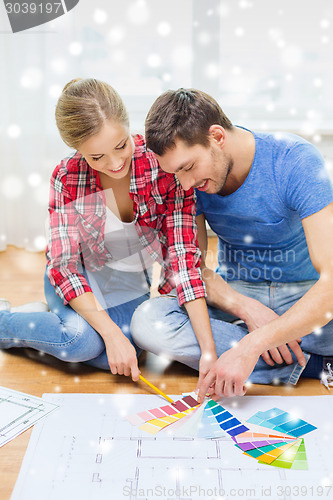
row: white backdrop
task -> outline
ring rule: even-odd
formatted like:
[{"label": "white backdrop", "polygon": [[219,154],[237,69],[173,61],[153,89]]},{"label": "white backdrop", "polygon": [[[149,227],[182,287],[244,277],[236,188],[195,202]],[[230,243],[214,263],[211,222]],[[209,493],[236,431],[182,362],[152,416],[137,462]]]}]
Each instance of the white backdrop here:
[{"label": "white backdrop", "polygon": [[16,34],[11,32],[4,6],[0,4],[0,148],[0,251],[12,244],[32,250],[42,250],[46,246],[44,224],[47,214],[48,186],[52,170],[69,151],[59,138],[54,119],[54,107],[62,87],[73,77],[95,77],[107,81],[119,91],[129,110],[133,132],[143,131],[145,115],[155,98],[165,89],[192,86],[207,91],[217,98],[234,123],[258,129],[282,129],[298,132],[317,144],[327,157],[328,167],[332,168],[330,143],[333,130],[333,6],[331,0],[320,0],[315,4],[301,0],[223,0],[95,0],[81,0],[72,11],[50,23]]}]

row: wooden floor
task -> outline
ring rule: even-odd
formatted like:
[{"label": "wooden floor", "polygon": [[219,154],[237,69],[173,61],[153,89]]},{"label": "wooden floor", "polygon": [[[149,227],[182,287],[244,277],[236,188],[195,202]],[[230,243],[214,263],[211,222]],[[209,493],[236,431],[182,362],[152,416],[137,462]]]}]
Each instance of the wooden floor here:
[{"label": "wooden floor", "polygon": [[[113,376],[109,373],[86,366],[61,362],[49,356],[40,356],[36,351],[24,349],[12,349],[8,351],[0,351],[0,385],[37,396],[47,393],[59,392],[68,393],[147,393],[147,388],[140,383],[135,384],[129,379],[123,376]],[[44,300],[43,287],[43,278],[45,267],[45,256],[41,253],[31,253],[9,246],[6,252],[0,252],[0,297],[5,297],[10,300],[13,306],[36,300]],[[176,363],[163,367],[156,356],[143,356],[139,363],[142,374],[168,394],[178,394],[194,390],[197,378],[195,371]],[[12,492],[31,433],[31,429],[0,448],[0,500],[9,500]],[[247,395],[326,395],[330,393],[317,380],[301,380],[297,387],[286,387],[253,385],[248,391]],[[213,264],[216,241],[210,238],[211,261]]]}]

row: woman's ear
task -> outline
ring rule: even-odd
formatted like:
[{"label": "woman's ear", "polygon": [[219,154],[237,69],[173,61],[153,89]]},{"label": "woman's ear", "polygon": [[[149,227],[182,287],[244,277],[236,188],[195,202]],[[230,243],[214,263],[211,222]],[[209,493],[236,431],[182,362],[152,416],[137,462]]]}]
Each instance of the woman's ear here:
[{"label": "woman's ear", "polygon": [[226,136],[225,129],[221,126],[217,124],[214,124],[210,126],[209,131],[209,135],[211,139],[212,140],[218,145],[223,147],[224,145]]}]

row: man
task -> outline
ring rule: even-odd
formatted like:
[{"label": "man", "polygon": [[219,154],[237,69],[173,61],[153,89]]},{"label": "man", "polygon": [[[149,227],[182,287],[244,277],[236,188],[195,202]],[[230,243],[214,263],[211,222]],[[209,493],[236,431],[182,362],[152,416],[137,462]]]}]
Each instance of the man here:
[{"label": "man", "polygon": [[[197,188],[197,217],[199,246],[202,252],[202,274],[205,281],[213,334],[219,358],[198,386],[201,400],[208,390],[217,397],[245,394],[245,380],[261,383],[269,383],[277,381],[296,383],[301,374],[318,378],[326,366],[333,381],[329,363],[333,360],[333,271],[333,199],[332,186],[321,155],[316,148],[306,141],[292,134],[274,134],[255,132],[233,125],[213,98],[197,89],[167,91],[155,101],[146,119],[146,138],[148,147],[154,151],[163,171],[176,175],[185,190]],[[184,311],[179,310],[179,343],[168,337],[168,322],[176,308],[164,302],[160,298],[149,309],[143,304],[146,322],[150,319],[153,327],[156,314],[165,326],[155,334],[158,339],[157,346],[145,345],[151,350],[158,352],[164,351],[173,358],[194,366],[198,356],[188,322],[184,325]],[[218,265],[216,273],[206,267],[204,260],[207,244],[206,219],[219,238]],[[138,316],[133,324],[136,343],[144,344],[137,324]],[[243,320],[247,329],[224,323],[237,318]]]}]

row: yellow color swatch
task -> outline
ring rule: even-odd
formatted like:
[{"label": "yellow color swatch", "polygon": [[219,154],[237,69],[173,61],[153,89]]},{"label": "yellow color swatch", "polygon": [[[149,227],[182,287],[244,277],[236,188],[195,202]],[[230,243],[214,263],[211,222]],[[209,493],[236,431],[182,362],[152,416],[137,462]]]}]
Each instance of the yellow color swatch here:
[{"label": "yellow color swatch", "polygon": [[191,408],[184,411],[171,416],[167,416],[156,419],[153,419],[139,426],[139,430],[140,429],[151,434],[155,434],[167,426],[175,422],[184,417],[195,408]]},{"label": "yellow color swatch", "polygon": [[296,443],[295,442],[289,443],[281,447],[277,448],[255,458],[259,461],[269,464],[271,464],[278,457]]}]

